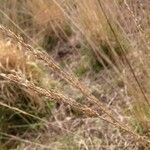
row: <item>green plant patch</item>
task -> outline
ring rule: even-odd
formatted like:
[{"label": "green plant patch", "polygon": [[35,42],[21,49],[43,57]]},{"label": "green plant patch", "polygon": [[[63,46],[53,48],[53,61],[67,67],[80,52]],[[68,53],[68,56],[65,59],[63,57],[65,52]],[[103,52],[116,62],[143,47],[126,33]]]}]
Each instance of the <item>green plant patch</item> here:
[{"label": "green plant patch", "polygon": [[92,68],[95,73],[99,73],[99,71],[103,69],[102,63],[101,65],[98,61],[94,61],[96,62],[92,64]]},{"label": "green plant patch", "polygon": [[80,77],[86,73],[89,69],[85,66],[83,65],[85,64],[81,65],[75,70],[75,74],[79,77]]}]

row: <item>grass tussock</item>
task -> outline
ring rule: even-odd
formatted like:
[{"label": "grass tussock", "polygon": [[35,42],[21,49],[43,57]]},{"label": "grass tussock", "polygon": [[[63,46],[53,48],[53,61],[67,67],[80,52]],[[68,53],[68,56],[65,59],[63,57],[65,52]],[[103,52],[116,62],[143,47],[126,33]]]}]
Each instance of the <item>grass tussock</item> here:
[{"label": "grass tussock", "polygon": [[[35,130],[42,126],[42,123],[37,118],[32,116],[36,116],[40,117],[45,116],[50,113],[52,104],[51,102],[47,102],[45,98],[39,95],[33,91],[29,89],[25,88],[20,85],[16,84],[18,83],[13,83],[1,77],[0,82],[0,102],[1,108],[0,117],[1,121],[0,126],[0,132],[3,132],[9,134],[18,135],[16,134],[22,135],[27,131],[31,129],[35,129]],[[4,40],[4,36],[1,35],[0,42],[0,72],[1,74],[5,74],[6,76],[12,73],[13,74],[20,74],[24,80],[28,80],[37,85],[43,86],[44,87],[45,86],[43,81],[46,79],[45,73],[44,69],[40,66],[35,58],[31,55],[25,52],[22,47],[18,43],[14,43],[9,38]],[[31,115],[31,116],[26,115],[26,114],[27,113],[32,114]],[[1,139],[1,142],[4,142],[6,140]],[[18,113],[17,109],[20,110]],[[27,112],[25,113],[22,113],[22,110],[23,112]]]}]

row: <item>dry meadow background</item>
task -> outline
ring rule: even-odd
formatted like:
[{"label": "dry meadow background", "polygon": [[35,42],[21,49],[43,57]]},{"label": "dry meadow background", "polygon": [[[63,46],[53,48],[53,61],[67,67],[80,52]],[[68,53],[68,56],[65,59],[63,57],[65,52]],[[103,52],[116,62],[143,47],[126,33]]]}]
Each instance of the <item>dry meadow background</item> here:
[{"label": "dry meadow background", "polygon": [[0,149],[31,150],[150,150],[150,38],[150,0],[38,0],[0,0]]}]

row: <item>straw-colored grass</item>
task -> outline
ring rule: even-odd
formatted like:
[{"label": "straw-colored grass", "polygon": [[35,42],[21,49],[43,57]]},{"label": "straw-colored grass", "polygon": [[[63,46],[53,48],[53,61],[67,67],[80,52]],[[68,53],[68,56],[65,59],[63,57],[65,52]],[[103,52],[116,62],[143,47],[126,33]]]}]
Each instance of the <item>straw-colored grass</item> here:
[{"label": "straw-colored grass", "polygon": [[[57,104],[53,111],[59,110],[59,107],[64,106],[63,110],[66,114],[65,118],[60,112],[59,116],[66,119],[71,118],[86,117],[86,119],[94,118],[103,120],[106,127],[100,127],[106,131],[105,136],[109,133],[113,134],[108,124],[116,128],[119,140],[127,135],[129,142],[131,137],[136,148],[139,148],[139,142],[143,148],[148,148],[150,144],[149,137],[150,125],[149,74],[149,47],[149,16],[148,1],[141,2],[113,0],[110,4],[109,0],[104,1],[100,0],[78,0],[72,1],[67,0],[63,1],[57,0],[48,1],[44,0],[34,1],[36,0],[24,1],[21,5],[19,0],[12,0],[8,2],[2,2],[0,9],[0,68],[0,77],[1,81],[0,92],[0,103],[2,110],[0,116],[3,120],[1,123],[1,131],[7,133],[1,133],[2,137],[10,138],[15,137],[19,141],[44,148],[45,145],[21,139],[20,133],[25,133],[25,130],[17,130],[14,128],[9,129],[14,124],[18,126],[26,124],[31,127],[38,119],[47,129],[54,120],[61,126],[61,120],[55,113],[52,118],[47,112],[51,111],[51,101]],[[90,149],[90,144],[86,145],[85,135],[80,136],[80,141],[85,149]],[[92,132],[89,137],[92,148],[99,149],[95,144],[95,139]],[[95,83],[99,85],[108,97],[104,95],[97,88],[98,94],[94,91],[92,85],[96,89]],[[71,134],[71,139],[75,141],[71,130],[62,127],[63,132]],[[52,87],[53,79],[60,84],[56,91]],[[98,82],[99,74],[105,81]],[[64,70],[55,59],[63,63]],[[115,98],[109,95],[109,88],[112,94],[116,94]],[[112,142],[113,137],[106,142],[108,147],[109,140]],[[97,139],[102,146],[103,140],[100,142],[99,138]],[[76,141],[74,147],[78,148]],[[87,81],[88,85],[81,81]],[[57,140],[66,143],[69,145],[66,141]],[[7,120],[6,116],[11,116]],[[125,143],[124,148],[128,147]],[[63,90],[67,91],[65,95]],[[50,120],[48,122],[46,116]],[[82,123],[86,126],[86,122]],[[11,115],[12,111],[14,115]]]},{"label": "straw-colored grass", "polygon": [[[0,102],[1,108],[0,117],[1,121],[0,124],[1,132],[4,132],[9,134],[13,133],[15,135],[19,134],[22,135],[28,130],[32,129],[36,129],[42,125],[39,120],[35,117],[36,118],[30,117],[33,115],[39,116],[40,117],[48,115],[48,113],[50,113],[52,104],[51,102],[47,102],[45,101],[46,99],[42,97],[33,91],[32,91],[21,86],[4,79],[5,78],[0,78]],[[45,87],[44,83],[43,81],[48,78],[46,78],[44,68],[41,68],[38,63],[36,59],[31,55],[23,50],[23,49],[19,43],[13,43],[13,41],[9,38],[5,39],[3,35],[1,33],[0,40],[0,72],[1,74],[5,74],[6,76],[11,73],[15,74],[16,73],[22,74],[22,78],[25,80],[27,79],[33,83],[37,85],[42,85],[40,86]],[[27,115],[10,108],[14,107],[23,111],[27,112],[31,114],[31,116]],[[0,142],[4,142],[3,140]]]}]

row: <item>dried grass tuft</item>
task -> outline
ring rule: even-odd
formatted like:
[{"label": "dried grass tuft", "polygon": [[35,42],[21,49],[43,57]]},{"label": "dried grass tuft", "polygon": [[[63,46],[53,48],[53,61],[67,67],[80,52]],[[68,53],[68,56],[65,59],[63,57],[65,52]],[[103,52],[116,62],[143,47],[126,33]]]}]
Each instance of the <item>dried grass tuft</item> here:
[{"label": "dried grass tuft", "polygon": [[[33,91],[29,89],[25,88],[20,85],[11,82],[1,77],[0,78],[0,103],[1,107],[0,118],[1,122],[0,123],[0,132],[4,132],[8,134],[18,135],[22,135],[27,131],[31,129],[36,129],[40,127],[42,125],[41,120],[38,120],[37,117],[34,118],[33,116],[37,116],[40,117],[50,114],[52,103],[50,102],[46,102],[44,97],[42,97]],[[31,55],[25,52],[19,43],[15,43],[9,38],[6,39],[1,33],[0,40],[0,74],[5,74],[7,77],[10,73],[17,74],[15,73],[22,74],[22,76],[23,80],[27,79],[33,83],[37,85],[39,85],[43,86],[42,80],[43,81],[44,81],[45,75],[44,69],[39,65],[37,60]],[[19,111],[20,112],[17,111],[18,109],[26,112],[30,114],[32,115],[28,115]],[[5,140],[1,139],[0,138],[1,142],[5,142]],[[12,108],[18,108],[16,109],[10,109]],[[10,145],[11,143],[8,142]]]}]

